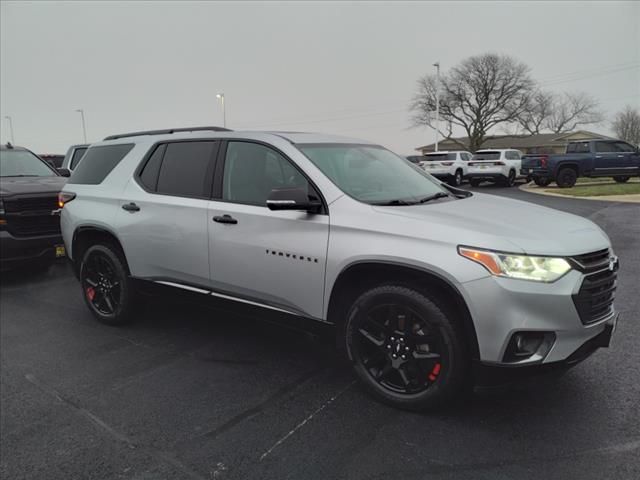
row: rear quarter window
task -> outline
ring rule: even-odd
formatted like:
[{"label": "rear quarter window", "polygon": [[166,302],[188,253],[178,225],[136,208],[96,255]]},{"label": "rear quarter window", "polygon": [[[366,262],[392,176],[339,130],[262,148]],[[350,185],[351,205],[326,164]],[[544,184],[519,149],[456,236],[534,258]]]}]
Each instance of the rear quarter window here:
[{"label": "rear quarter window", "polygon": [[74,184],[87,184],[96,185],[101,183],[106,177],[131,150],[135,144],[120,144],[118,145],[111,145],[91,147],[85,153],[77,167],[67,183]]},{"label": "rear quarter window", "polygon": [[73,155],[70,162],[70,170],[74,170],[84,155],[87,149],[88,148],[77,148],[73,153]]}]

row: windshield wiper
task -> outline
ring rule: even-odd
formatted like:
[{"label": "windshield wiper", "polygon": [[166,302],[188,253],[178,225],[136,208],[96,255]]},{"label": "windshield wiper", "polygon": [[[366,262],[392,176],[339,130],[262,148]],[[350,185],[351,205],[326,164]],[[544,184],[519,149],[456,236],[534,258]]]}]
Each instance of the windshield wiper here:
[{"label": "windshield wiper", "polygon": [[449,197],[449,194],[443,192],[439,192],[435,194],[430,196],[428,196],[423,198],[416,203],[418,203],[422,204],[436,199]]},{"label": "windshield wiper", "polygon": [[380,206],[403,206],[414,205],[418,203],[416,202],[412,202],[400,199],[394,199],[389,201],[373,203],[373,205]]},{"label": "windshield wiper", "polygon": [[29,175],[22,174],[18,175],[2,175],[3,178],[9,178],[9,177],[13,178],[18,177],[36,177],[39,175]]}]

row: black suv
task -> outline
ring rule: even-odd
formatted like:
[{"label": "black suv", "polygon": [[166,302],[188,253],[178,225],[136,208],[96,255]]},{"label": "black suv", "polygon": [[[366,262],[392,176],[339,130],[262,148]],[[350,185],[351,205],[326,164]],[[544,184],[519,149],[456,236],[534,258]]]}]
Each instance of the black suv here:
[{"label": "black suv", "polygon": [[0,269],[5,270],[13,267],[31,265],[48,265],[58,256],[65,254],[60,232],[58,194],[67,179],[62,175],[68,175],[68,171],[54,169],[46,162],[27,149],[9,145],[0,145]]}]

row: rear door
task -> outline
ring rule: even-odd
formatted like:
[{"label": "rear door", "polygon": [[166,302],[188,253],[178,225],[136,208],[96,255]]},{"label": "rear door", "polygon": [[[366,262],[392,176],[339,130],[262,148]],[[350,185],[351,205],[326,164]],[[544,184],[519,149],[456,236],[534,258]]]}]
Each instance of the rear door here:
[{"label": "rear door", "polygon": [[617,157],[616,163],[617,167],[617,172],[622,175],[637,175],[640,171],[640,155],[636,149],[631,145],[625,142],[617,141],[613,143],[612,148]]},{"label": "rear door", "polygon": [[624,170],[624,160],[623,155],[618,156],[615,146],[616,142],[608,141],[596,141],[594,144],[595,153],[594,154],[594,176],[605,176],[617,174]]},{"label": "rear door", "polygon": [[154,146],[126,187],[122,197],[121,207],[118,211],[117,228],[133,276],[155,280],[196,286],[209,284],[208,207],[219,141],[211,140],[165,142]]},{"label": "rear door", "polygon": [[325,266],[329,229],[329,218],[327,214],[312,214],[302,211],[271,211],[266,206],[266,200],[272,189],[282,187],[294,187],[306,189],[309,196],[321,198],[315,188],[289,158],[268,145],[246,141],[229,141],[223,148],[217,169],[214,190],[214,199],[210,202],[208,215],[210,270],[212,285],[218,295],[315,318],[322,318]]}]

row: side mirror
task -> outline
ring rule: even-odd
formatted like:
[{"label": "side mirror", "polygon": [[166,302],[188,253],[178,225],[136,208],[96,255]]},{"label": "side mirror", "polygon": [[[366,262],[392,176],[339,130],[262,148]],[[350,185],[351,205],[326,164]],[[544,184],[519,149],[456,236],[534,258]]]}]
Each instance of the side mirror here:
[{"label": "side mirror", "polygon": [[300,188],[277,188],[272,190],[266,202],[268,208],[273,211],[282,210],[301,210],[313,213],[317,213],[321,210],[322,204],[320,201],[314,200],[310,200],[306,192]]},{"label": "side mirror", "polygon": [[65,168],[58,168],[56,169],[59,174],[64,177],[69,177],[71,176],[71,172],[69,169]]}]

